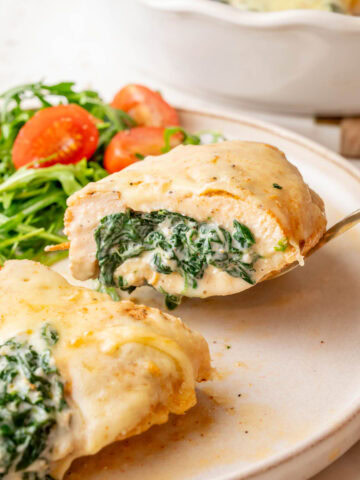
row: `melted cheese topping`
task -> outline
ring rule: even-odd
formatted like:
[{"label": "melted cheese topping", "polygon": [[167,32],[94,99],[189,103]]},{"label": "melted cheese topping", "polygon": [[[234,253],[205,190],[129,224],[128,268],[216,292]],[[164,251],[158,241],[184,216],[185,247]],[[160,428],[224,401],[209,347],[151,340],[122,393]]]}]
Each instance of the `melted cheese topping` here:
[{"label": "melted cheese topping", "polygon": [[[233,141],[210,145],[194,146],[180,146],[165,155],[150,157],[83,189],[70,197],[65,217],[66,233],[71,241],[70,256],[72,274],[80,281],[96,277],[98,273],[94,232],[102,218],[109,214],[123,211],[129,208],[135,211],[146,212],[162,209],[180,213],[200,221],[206,221],[210,217],[212,222],[232,232],[234,219],[246,225],[254,235],[256,240],[255,249],[263,257],[256,262],[253,277],[257,282],[297,259],[301,261],[302,255],[316,243],[324,232],[326,223],[323,202],[304,182],[298,170],[288,162],[283,153],[269,145],[250,142]],[[183,294],[184,280],[178,273],[166,275],[153,272],[146,254],[138,258],[128,259],[116,273],[131,277],[140,285],[144,280],[149,284],[173,294]],[[198,288],[185,293],[194,296],[227,295],[249,288],[250,284],[239,278],[235,278],[213,267],[208,267],[202,280],[198,282]],[[290,246],[283,253],[274,248],[286,238]],[[281,189],[274,188],[274,184],[281,185]]]},{"label": "melted cheese topping", "polygon": [[53,457],[52,475],[57,479],[61,478],[74,458],[95,453],[108,444],[146,430],[153,424],[166,422],[169,412],[181,414],[196,403],[194,388],[195,380],[207,379],[210,374],[209,351],[204,339],[184,326],[180,320],[150,307],[138,306],[129,301],[114,302],[106,295],[69,285],[60,275],[41,265],[30,261],[8,261],[0,272],[0,292],[2,300],[0,307],[0,338],[2,342],[25,332],[38,330],[44,322],[50,322],[59,334],[59,340],[52,348],[52,355],[65,383],[66,400],[71,409],[71,435],[58,433],[56,453]]}]

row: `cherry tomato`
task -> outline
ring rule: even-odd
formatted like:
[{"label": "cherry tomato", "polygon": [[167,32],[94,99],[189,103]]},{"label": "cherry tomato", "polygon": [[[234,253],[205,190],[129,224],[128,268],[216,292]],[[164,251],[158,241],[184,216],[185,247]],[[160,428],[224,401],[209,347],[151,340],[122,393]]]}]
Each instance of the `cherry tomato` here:
[{"label": "cherry tomato", "polygon": [[[113,173],[121,170],[129,165],[142,159],[148,155],[158,155],[162,153],[165,146],[164,134],[165,128],[159,127],[136,127],[129,130],[121,131],[113,137],[105,152],[104,161],[104,166],[109,173]],[[170,138],[170,146],[174,147],[182,142],[182,133],[177,133]]]},{"label": "cherry tomato", "polygon": [[112,107],[123,110],[133,117],[136,122],[139,126],[153,126],[158,127],[175,126],[179,125],[179,119],[176,110],[172,107],[162,98],[161,94],[141,85],[130,84],[124,87],[116,94],[111,105]]},{"label": "cherry tomato", "polygon": [[[99,135],[94,118],[83,107],[73,104],[45,108],[36,113],[21,129],[15,140],[12,151],[12,159],[16,169],[29,164],[32,168],[47,167],[58,163],[65,164],[77,163],[84,158],[89,159],[94,153],[98,144]],[[40,160],[50,158],[45,163]]]}]

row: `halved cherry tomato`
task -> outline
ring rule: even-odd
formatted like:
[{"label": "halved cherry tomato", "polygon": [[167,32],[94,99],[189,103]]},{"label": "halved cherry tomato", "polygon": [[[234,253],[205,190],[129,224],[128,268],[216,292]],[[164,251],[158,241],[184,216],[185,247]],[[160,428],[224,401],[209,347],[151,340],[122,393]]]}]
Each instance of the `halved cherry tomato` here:
[{"label": "halved cherry tomato", "polygon": [[[89,159],[94,153],[98,144],[99,135],[94,118],[83,107],[73,104],[45,108],[36,113],[21,129],[15,140],[12,151],[12,159],[16,169],[28,164],[33,168],[45,167],[59,163],[64,164],[76,163],[84,158]],[[48,161],[42,162],[40,161],[49,157]]]},{"label": "halved cherry tomato", "polygon": [[179,119],[176,110],[172,107],[162,98],[161,94],[141,85],[131,84],[121,89],[115,96],[111,105],[114,108],[123,110],[133,117],[136,122],[139,126],[153,126],[158,127],[175,126],[179,125]]},{"label": "halved cherry tomato", "polygon": [[[164,134],[165,128],[159,127],[136,127],[129,130],[121,131],[113,137],[105,152],[104,161],[104,166],[108,172],[113,173],[121,170],[129,165],[142,159],[148,155],[158,155],[162,153],[165,146]],[[170,146],[174,147],[182,142],[182,133],[177,133],[170,138]]]}]

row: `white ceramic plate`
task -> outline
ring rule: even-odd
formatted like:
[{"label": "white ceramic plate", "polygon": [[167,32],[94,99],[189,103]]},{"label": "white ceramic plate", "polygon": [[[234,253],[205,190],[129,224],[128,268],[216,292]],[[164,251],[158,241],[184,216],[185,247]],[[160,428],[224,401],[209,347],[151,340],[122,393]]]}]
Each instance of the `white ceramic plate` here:
[{"label": "white ceramic plate", "polygon": [[[199,404],[184,416],[171,418],[167,425],[154,427],[144,434],[124,442],[112,445],[96,455],[76,462],[68,474],[67,480],[225,480],[298,480],[308,478],[336,459],[360,438],[360,274],[360,229],[355,229],[336,240],[307,261],[306,265],[278,279],[263,283],[243,293],[228,297],[203,300],[186,300],[176,313],[193,328],[202,332],[209,342],[214,365],[218,372],[218,380],[201,385],[198,394]],[[248,119],[234,119],[181,110],[182,124],[191,131],[210,129],[221,130],[227,137],[272,143],[284,151],[291,162],[297,165],[307,181],[325,200],[330,225],[360,206],[360,175],[345,160],[325,149],[294,134]],[[144,288],[132,295],[139,301],[162,307],[162,298],[149,289]],[[64,264],[57,268],[67,274]]]}]

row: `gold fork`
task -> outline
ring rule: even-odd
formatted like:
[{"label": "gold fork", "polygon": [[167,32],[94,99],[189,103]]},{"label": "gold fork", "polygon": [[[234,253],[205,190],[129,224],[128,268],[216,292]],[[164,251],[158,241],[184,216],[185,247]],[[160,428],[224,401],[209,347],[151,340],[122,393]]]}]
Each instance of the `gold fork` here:
[{"label": "gold fork", "polygon": [[[358,209],[334,225],[329,229],[325,233],[318,243],[304,255],[304,258],[307,258],[321,248],[330,241],[341,235],[353,227],[360,223],[360,209]],[[299,266],[299,263],[296,261],[292,263],[287,265],[279,271],[275,272],[269,276],[266,280],[272,279],[281,276]]]}]

